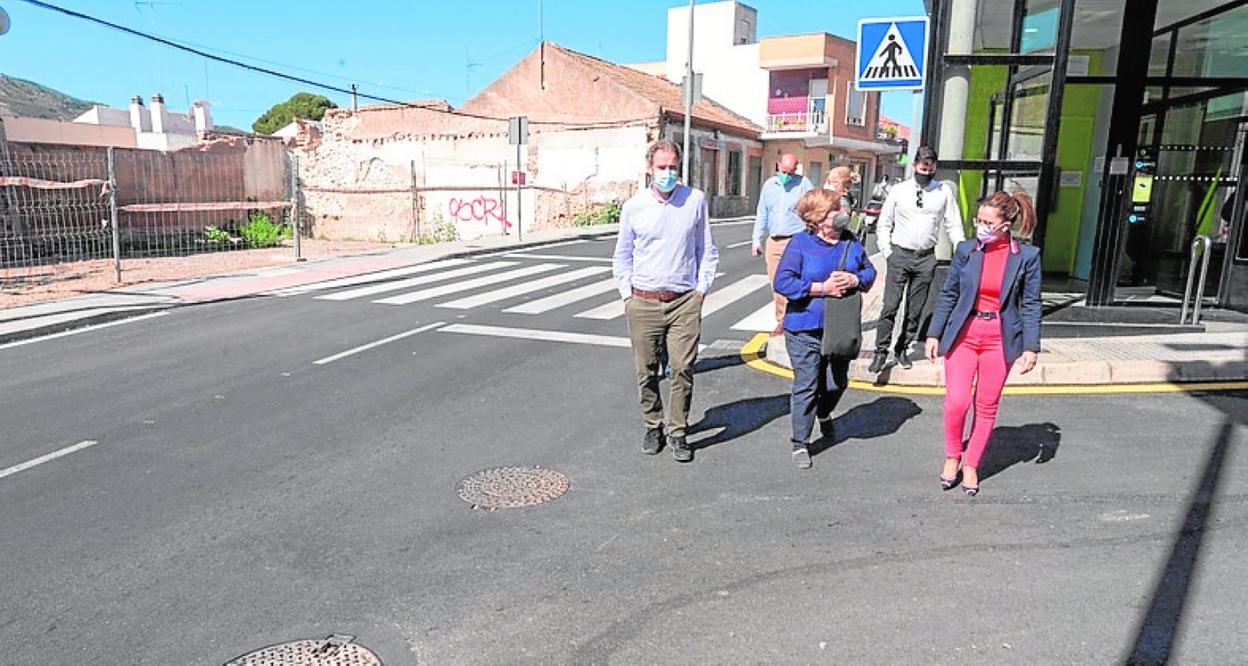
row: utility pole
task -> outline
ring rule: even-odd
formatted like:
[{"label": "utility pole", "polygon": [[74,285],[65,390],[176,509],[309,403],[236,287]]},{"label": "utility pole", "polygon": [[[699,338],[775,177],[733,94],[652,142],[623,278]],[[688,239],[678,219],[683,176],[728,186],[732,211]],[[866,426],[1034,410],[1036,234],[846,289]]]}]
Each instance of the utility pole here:
[{"label": "utility pole", "polygon": [[684,103],[684,120],[682,176],[687,186],[692,186],[690,171],[691,129],[691,119],[694,100],[693,89],[694,83],[693,60],[694,20],[695,0],[689,0],[689,11],[688,48],[685,78]]},{"label": "utility pole", "polygon": [[352,83],[350,87],[351,88],[352,106],[352,112],[354,113],[358,112],[358,107],[357,84]]}]

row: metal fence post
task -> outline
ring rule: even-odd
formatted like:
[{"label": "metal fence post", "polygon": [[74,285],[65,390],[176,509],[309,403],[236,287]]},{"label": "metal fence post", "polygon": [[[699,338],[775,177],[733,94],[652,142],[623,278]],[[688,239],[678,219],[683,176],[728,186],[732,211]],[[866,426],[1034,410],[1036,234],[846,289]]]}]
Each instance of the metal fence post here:
[{"label": "metal fence post", "polygon": [[298,168],[298,156],[291,152],[290,157],[291,179],[291,213],[293,237],[296,262],[306,261],[301,252],[301,213],[299,203]]},{"label": "metal fence post", "polygon": [[416,241],[420,238],[421,234],[419,212],[419,195],[416,171],[416,164],[414,159],[409,161],[409,168],[411,195],[412,217],[412,226],[413,232],[410,241]]},{"label": "metal fence post", "polygon": [[115,167],[114,148],[110,146],[107,150],[107,172],[110,221],[115,278],[116,282],[120,284],[122,280],[121,256],[118,209],[117,202],[117,185]]}]

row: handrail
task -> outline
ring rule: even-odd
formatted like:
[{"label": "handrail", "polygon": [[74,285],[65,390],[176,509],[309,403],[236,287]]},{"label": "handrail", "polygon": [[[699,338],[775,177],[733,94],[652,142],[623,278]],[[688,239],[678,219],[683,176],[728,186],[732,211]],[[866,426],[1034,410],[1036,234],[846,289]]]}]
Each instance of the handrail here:
[{"label": "handrail", "polygon": [[[1191,324],[1196,325],[1199,321],[1211,252],[1211,237],[1204,235],[1196,235],[1191,244],[1191,257],[1186,285],[1184,291],[1184,296],[1180,312],[1179,324],[1182,325],[1186,323],[1188,305],[1193,303]],[[1196,294],[1193,302],[1192,291],[1196,270],[1196,263],[1198,248],[1201,252],[1201,267],[1199,281],[1196,285]]]}]

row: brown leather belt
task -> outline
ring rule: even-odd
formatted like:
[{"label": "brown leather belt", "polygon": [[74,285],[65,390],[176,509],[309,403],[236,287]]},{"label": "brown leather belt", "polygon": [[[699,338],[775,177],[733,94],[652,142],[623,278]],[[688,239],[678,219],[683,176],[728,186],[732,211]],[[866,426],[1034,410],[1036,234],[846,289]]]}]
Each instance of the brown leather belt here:
[{"label": "brown leather belt", "polygon": [[649,291],[633,287],[632,292],[633,295],[642,299],[663,302],[671,302],[689,293],[689,291],[680,292],[668,291]]}]

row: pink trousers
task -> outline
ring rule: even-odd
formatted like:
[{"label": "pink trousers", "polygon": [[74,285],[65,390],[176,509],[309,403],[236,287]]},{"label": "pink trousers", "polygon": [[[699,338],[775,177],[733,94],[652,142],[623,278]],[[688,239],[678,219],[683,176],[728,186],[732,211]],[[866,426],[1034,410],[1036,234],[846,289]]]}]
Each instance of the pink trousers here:
[{"label": "pink trousers", "polygon": [[[995,424],[1001,394],[1012,365],[1005,362],[1001,336],[1001,324],[999,319],[987,320],[972,317],[962,335],[945,358],[945,373],[946,393],[944,401],[944,421],[946,456],[954,458],[961,457],[963,466],[978,468]],[[967,412],[973,402],[975,409],[974,420],[964,456],[962,445]]]}]

